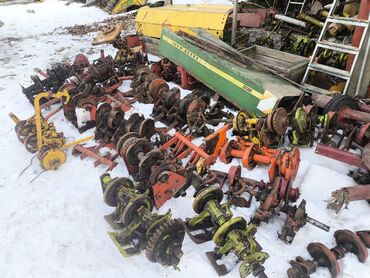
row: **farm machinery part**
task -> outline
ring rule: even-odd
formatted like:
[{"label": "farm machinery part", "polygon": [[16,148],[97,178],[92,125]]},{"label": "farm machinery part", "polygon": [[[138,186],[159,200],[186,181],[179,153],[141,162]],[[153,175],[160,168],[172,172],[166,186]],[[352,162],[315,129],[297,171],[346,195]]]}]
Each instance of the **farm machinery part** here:
[{"label": "farm machinery part", "polygon": [[[78,156],[82,159],[89,157],[93,158],[95,160],[94,165],[95,167],[101,164],[108,166],[108,170],[112,170],[118,164],[114,161],[119,157],[119,153],[116,151],[115,146],[120,138],[126,134],[131,132],[135,132],[139,134],[140,138],[144,138],[151,139],[154,134],[158,134],[154,125],[154,121],[151,119],[145,119],[144,116],[137,113],[131,114],[128,120],[124,119],[124,112],[120,106],[115,106],[108,103],[101,103],[95,113],[95,120],[96,124],[95,135],[95,140],[99,142],[98,145],[89,147],[84,147],[80,145],[74,146],[72,154]],[[103,148],[107,148],[110,150],[103,155],[100,154]],[[154,144],[159,144],[162,139],[158,142],[151,142]],[[112,150],[115,154],[110,154]]]},{"label": "farm machinery part", "polygon": [[117,154],[113,155],[108,152],[104,155],[100,155],[100,150],[105,147],[111,148],[111,147],[104,143],[99,143],[98,145],[89,147],[85,147],[81,145],[75,145],[72,150],[72,155],[81,157],[81,160],[87,157],[90,157],[94,159],[94,166],[96,167],[102,164],[103,164],[108,167],[107,171],[110,171],[115,168],[118,164],[118,163],[114,161],[116,160],[119,155]]},{"label": "farm machinery part", "polygon": [[197,86],[199,85],[199,83],[194,77],[190,75],[181,67],[176,66],[175,64],[168,59],[164,58],[158,62],[151,65],[151,71],[167,81],[168,82],[172,81],[173,82],[177,84],[182,88],[188,90],[192,89]]},{"label": "farm machinery part", "polygon": [[130,85],[132,89],[127,92],[123,93],[123,97],[131,98],[142,103],[154,103],[159,100],[161,96],[166,94],[169,90],[169,86],[166,81],[155,74],[151,72],[149,68],[143,65],[135,67],[134,73],[134,77],[132,82]]},{"label": "farm machinery part", "polygon": [[221,129],[213,133],[204,139],[204,143],[200,146],[197,146],[193,143],[191,141],[193,137],[190,135],[186,137],[179,132],[176,132],[173,137],[160,147],[160,150],[169,152],[169,155],[173,156],[179,161],[184,158],[191,156],[190,157],[185,168],[196,168],[199,174],[203,173],[216,161],[218,149],[222,146],[226,139],[225,129]]},{"label": "farm machinery part", "polygon": [[147,259],[165,266],[172,266],[176,268],[183,254],[182,249],[182,244],[185,234],[184,228],[179,219],[173,219],[170,210],[165,215],[160,215],[152,212],[153,208],[153,204],[148,191],[142,194],[138,193],[134,188],[134,184],[129,178],[114,178],[113,180],[109,174],[103,174],[100,178],[104,196],[105,203],[109,206],[115,207],[115,211],[112,214],[105,216],[108,223],[114,228],[120,227],[121,232],[108,232],[108,234],[116,245],[123,256],[131,256],[145,250]]},{"label": "farm machinery part", "polygon": [[105,103],[100,105],[96,112],[95,120],[96,126],[95,135],[97,139],[107,143],[114,142],[112,143],[116,144],[120,137],[127,133],[132,132],[137,132],[140,137],[145,137],[149,139],[156,133],[156,130],[154,122],[152,119],[147,119],[142,115],[135,113],[131,114],[127,120],[123,118],[125,114],[120,107],[114,107],[107,103]]},{"label": "farm machinery part", "polygon": [[278,108],[285,108],[289,116],[290,120],[289,127],[287,131],[287,137],[292,145],[297,146],[312,146],[315,138],[315,133],[318,120],[318,109],[317,105],[312,103],[311,96],[304,93],[302,93],[298,96],[290,96],[284,97],[280,100],[278,104]]},{"label": "farm machinery part", "polygon": [[233,121],[233,133],[242,136],[247,140],[257,143],[267,147],[270,147],[279,145],[281,138],[285,133],[289,124],[289,118],[287,113],[284,108],[280,107],[275,110],[267,115],[258,118],[254,117],[249,113],[243,110],[239,111]]},{"label": "farm machinery part", "polygon": [[[286,214],[287,218],[282,229],[282,231],[278,236],[278,238],[285,242],[290,244],[293,240],[296,234],[299,230],[301,228],[307,223],[309,223],[329,233],[330,228],[329,226],[319,221],[308,216],[306,212],[306,202],[304,198],[298,206],[293,206],[286,203],[282,204],[278,207],[274,208],[273,210],[275,214],[280,211]],[[266,201],[269,206],[269,198],[266,198],[266,200],[260,207],[259,212],[265,213]]]},{"label": "farm machinery part", "polygon": [[313,242],[308,244],[307,249],[313,259],[311,260],[307,260],[299,256],[294,260],[290,260],[291,268],[287,269],[288,278],[295,278],[308,277],[316,271],[318,267],[327,267],[330,273],[331,277],[336,278],[340,273],[340,269],[338,260],[344,257],[346,253],[351,253],[355,254],[360,262],[363,263],[367,260],[368,254],[367,248],[370,248],[370,231],[363,231],[353,232],[349,230],[338,230],[333,234],[337,245],[330,249],[322,243],[318,242]]},{"label": "farm machinery part", "polygon": [[[258,181],[251,179],[241,177],[241,166],[231,166],[228,173],[217,171],[212,171],[215,175],[223,188],[225,181],[228,186],[227,194],[230,204],[242,207],[249,207],[254,196],[260,205],[250,223],[258,225],[263,221],[266,222],[274,215],[279,215],[280,212],[286,213],[287,219],[284,225],[282,232],[278,237],[286,243],[291,243],[294,237],[296,232],[308,222],[324,230],[328,231],[329,227],[311,218],[306,213],[304,199],[298,207],[289,204],[298,200],[299,194],[299,188],[292,188],[292,183],[280,176],[276,177],[274,181],[267,183],[262,180]],[[244,192],[249,194],[248,200],[243,197]]]},{"label": "farm machinery part", "polygon": [[[114,67],[114,59],[110,56],[105,56],[102,51],[101,57],[93,62],[86,71],[69,79],[60,89],[67,90],[72,100],[66,105],[64,107],[64,113],[66,118],[70,121],[82,132],[94,126],[95,114],[98,104],[102,102],[112,103],[116,106],[120,106],[123,111],[128,111],[131,107],[131,102],[123,97],[122,93],[117,89],[121,86],[122,80],[127,78],[125,77],[119,77],[116,73]],[[77,108],[86,111],[89,115],[84,123],[80,123],[76,112]]]},{"label": "farm machinery part", "polygon": [[347,187],[343,187],[338,190],[332,192],[331,195],[332,198],[329,201],[326,208],[334,210],[338,215],[342,210],[344,208],[348,208],[348,204],[353,201],[366,200],[370,203],[370,184],[365,184],[367,185],[358,185]]},{"label": "farm machinery part", "polygon": [[[185,223],[186,230],[190,238],[197,243],[201,243],[212,239],[216,246],[215,251],[205,253],[219,276],[227,274],[230,270],[223,264],[217,263],[222,257],[227,256],[232,252],[237,258],[235,264],[242,261],[239,271],[241,277],[246,277],[251,273],[257,277],[267,277],[264,273],[264,268],[262,265],[269,256],[267,253],[260,251],[262,249],[253,237],[256,231],[255,225],[247,225],[246,221],[241,217],[232,217],[232,213],[228,204],[221,204],[223,197],[223,193],[218,184],[214,184],[207,187],[198,193],[193,203],[193,209],[197,215],[191,219],[187,219]],[[195,231],[203,231],[203,233],[191,234]]]},{"label": "farm machinery part", "polygon": [[322,144],[317,144],[315,151],[316,154],[322,155],[342,162],[353,166],[361,168],[365,170],[370,170],[370,144],[369,142],[362,150],[362,154],[360,155],[357,154],[348,150],[342,149],[340,149],[326,145]]},{"label": "farm machinery part", "polygon": [[137,66],[145,64],[147,60],[147,56],[145,47],[138,35],[121,36],[122,29],[124,28],[124,22],[114,24],[110,24],[100,33],[93,39],[92,45],[110,44],[117,49],[116,54],[114,58],[114,66],[116,73],[120,76],[125,76],[132,75],[134,70]]},{"label": "farm machinery part", "polygon": [[62,100],[64,104],[68,102],[70,98],[66,91],[58,91],[57,93],[53,94],[45,92],[37,94],[35,97],[34,102],[35,115],[25,120],[18,120],[20,119],[11,112],[9,116],[16,123],[15,128],[19,141],[25,144],[27,150],[32,153],[38,152],[37,156],[40,162],[41,166],[44,170],[57,170],[66,160],[66,156],[63,150],[77,144],[85,142],[94,138],[94,136],[90,136],[86,138],[75,141],[71,143],[66,143],[63,133],[59,133],[57,132],[53,123],[49,123],[41,116],[40,100],[43,98],[57,98]]},{"label": "farm machinery part", "polygon": [[184,195],[187,188],[192,184],[196,187],[194,176],[192,173],[191,169],[188,170],[181,166],[181,162],[170,158],[160,149],[156,148],[153,149],[152,146],[147,138],[140,138],[139,134],[134,132],[129,132],[122,136],[116,144],[116,150],[124,160],[127,168],[129,172],[136,180],[140,181],[140,192],[149,189],[152,194],[155,206],[158,208],[162,206],[165,202],[174,196]]},{"label": "farm machinery part", "polygon": [[233,114],[223,111],[224,106],[221,102],[217,102],[210,106],[210,98],[202,91],[198,90],[194,90],[182,99],[180,99],[180,91],[178,88],[174,87],[165,94],[160,97],[158,101],[154,103],[152,117],[160,121],[169,126],[168,129],[175,128],[179,129],[183,132],[188,131],[196,136],[207,136],[213,132],[213,130],[208,128],[206,124],[217,125],[222,122],[227,123],[233,122],[232,121]]},{"label": "farm machinery part", "polygon": [[[56,93],[66,80],[66,79],[75,74],[82,73],[85,68],[89,66],[89,62],[86,56],[82,54],[78,54],[75,58],[73,64],[65,63],[58,63],[54,65],[49,68],[44,72],[39,69],[35,69],[37,73],[41,75],[44,78],[42,79],[37,75],[32,75],[31,78],[33,84],[27,87],[26,88],[22,86],[22,92],[31,103],[34,104],[34,97],[39,93],[47,91],[51,91],[52,93]],[[41,103],[44,103],[48,100],[41,100]]]},{"label": "farm machinery part", "polygon": [[315,129],[316,124],[317,120],[317,106],[313,105],[307,105],[302,107],[298,107],[294,112],[294,117],[292,120],[292,127],[291,131],[288,135],[289,140],[293,145],[302,146],[307,146],[311,147],[313,145]]},{"label": "farm machinery part", "polygon": [[239,140],[239,142],[235,140],[231,140],[223,146],[220,155],[221,161],[228,164],[234,158],[242,158],[242,165],[248,169],[253,169],[257,164],[270,165],[270,167],[268,171],[270,182],[273,182],[277,176],[283,176],[288,181],[292,181],[296,177],[300,161],[300,154],[298,148],[294,147],[289,151],[287,150],[276,150],[264,148],[252,143]]},{"label": "farm machinery part", "polygon": [[[215,175],[217,180],[220,184],[221,189],[226,184],[228,188],[226,193],[231,204],[240,207],[250,207],[251,202],[253,197],[255,197],[257,201],[263,201],[272,191],[278,193],[273,196],[277,198],[273,203],[278,203],[283,200],[290,202],[295,202],[298,198],[300,194],[298,188],[292,188],[291,183],[289,183],[282,177],[277,177],[278,181],[277,182],[269,183],[262,180],[260,181],[255,180],[243,177],[241,177],[241,165],[236,166],[231,166],[228,173],[215,170],[209,172],[209,176]],[[244,192],[249,194],[248,201],[244,196]]]},{"label": "farm machinery part", "polygon": [[[346,149],[353,146],[352,142],[363,147],[370,142],[370,124],[368,120],[370,119],[370,106],[347,95],[343,95],[332,98],[333,97],[318,96],[314,95],[313,99],[318,106],[323,107],[323,111],[325,114],[323,121],[323,132],[321,143],[326,144],[335,145],[339,148],[346,136],[347,138],[344,144]],[[336,136],[340,139],[335,140]],[[338,132],[339,129],[343,132]]]}]

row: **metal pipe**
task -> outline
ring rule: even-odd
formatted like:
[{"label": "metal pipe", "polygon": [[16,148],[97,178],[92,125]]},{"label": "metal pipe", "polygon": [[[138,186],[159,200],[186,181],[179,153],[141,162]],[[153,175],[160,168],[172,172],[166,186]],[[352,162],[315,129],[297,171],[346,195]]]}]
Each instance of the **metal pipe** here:
[{"label": "metal pipe", "polygon": [[284,15],[278,14],[277,13],[274,17],[275,19],[280,20],[284,22],[292,24],[300,27],[305,28],[307,27],[307,23],[303,21],[292,18]]},{"label": "metal pipe", "polygon": [[352,109],[348,107],[343,107],[338,111],[338,115],[340,119],[342,119],[344,118],[362,122],[370,122],[370,113],[368,113]]},{"label": "metal pipe", "polygon": [[298,18],[303,20],[316,26],[320,28],[323,28],[324,24],[324,23],[314,18],[303,13],[300,13],[298,16]]},{"label": "metal pipe", "polygon": [[232,46],[235,45],[236,41],[237,23],[237,14],[238,4],[238,0],[234,0],[233,14],[232,25],[231,43]]},{"label": "metal pipe", "polygon": [[369,169],[364,163],[359,155],[346,151],[332,147],[322,144],[317,144],[317,146],[315,150],[315,153],[321,155],[340,161],[344,163],[358,167],[366,170],[370,170]]}]

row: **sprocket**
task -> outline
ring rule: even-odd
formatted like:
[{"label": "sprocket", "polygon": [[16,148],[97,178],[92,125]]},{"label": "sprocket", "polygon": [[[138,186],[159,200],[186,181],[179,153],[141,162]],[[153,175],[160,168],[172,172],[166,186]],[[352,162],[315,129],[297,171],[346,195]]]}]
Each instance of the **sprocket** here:
[{"label": "sprocket", "polygon": [[177,266],[183,254],[181,249],[183,240],[185,235],[185,231],[183,226],[180,221],[176,219],[167,221],[159,225],[154,233],[149,237],[148,242],[146,248],[146,256],[149,260],[153,262],[157,262],[165,266]]}]

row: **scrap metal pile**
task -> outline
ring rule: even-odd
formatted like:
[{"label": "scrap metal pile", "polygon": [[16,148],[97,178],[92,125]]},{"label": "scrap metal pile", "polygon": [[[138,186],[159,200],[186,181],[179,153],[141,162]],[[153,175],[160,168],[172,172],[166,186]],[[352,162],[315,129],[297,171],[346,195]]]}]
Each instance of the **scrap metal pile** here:
[{"label": "scrap metal pile", "polygon": [[[258,116],[248,111],[238,110],[193,78],[180,67],[165,59],[149,67],[144,46],[137,36],[120,37],[120,26],[114,26],[110,42],[119,50],[114,58],[101,52],[100,57],[91,63],[86,56],[79,54],[72,63],[58,63],[45,71],[37,70],[39,76],[31,77],[33,84],[23,90],[24,95],[35,106],[35,115],[22,121],[12,114],[18,138],[30,153],[38,152],[37,156],[44,170],[55,170],[66,161],[65,149],[73,146],[73,155],[93,158],[96,166],[103,164],[110,170],[116,167],[125,167],[130,177],[111,177],[109,173],[102,174],[100,179],[104,202],[115,210],[105,218],[114,231],[108,234],[123,256],[131,256],[144,251],[148,260],[166,267],[171,266],[177,269],[184,254],[182,246],[186,233],[197,245],[211,240],[215,248],[205,254],[218,275],[225,275],[238,265],[241,278],[251,274],[256,277],[267,277],[264,262],[270,257],[254,237],[260,226],[270,222],[269,226],[274,230],[271,219],[281,217],[285,221],[277,236],[284,243],[291,244],[299,231],[309,223],[329,233],[329,226],[309,216],[305,207],[311,205],[301,198],[299,186],[292,184],[298,173],[301,159],[300,148],[315,147],[316,153],[356,166],[361,170],[350,173],[359,185],[341,188],[334,192],[327,206],[338,213],[352,201],[370,200],[370,101],[343,95],[333,97],[314,94],[304,94],[282,98],[271,112]],[[330,249],[320,242],[311,243],[306,247],[313,260],[298,257],[290,262],[292,267],[286,271],[290,278],[308,277],[320,266],[328,267],[333,278],[339,274],[339,260],[349,252],[356,254],[360,262],[365,262],[370,244],[370,231],[337,230],[334,235],[337,245]],[[68,144],[62,132],[58,132],[51,118],[62,109],[66,118],[82,133],[94,127],[94,135]],[[156,211],[172,198],[180,198],[186,195],[193,196],[194,217],[183,219],[175,218],[170,210],[163,214]],[[242,166],[250,171],[257,167],[266,171],[269,180],[254,180],[242,176]],[[135,103],[145,104],[153,110],[148,118],[131,110]],[[217,162],[226,164],[237,161],[238,166],[230,166],[226,173],[212,167]],[[251,214],[250,219],[235,215],[236,207]],[[193,90],[185,95],[179,87],[172,86],[168,80]],[[123,81],[131,80],[130,90],[122,91]],[[56,107],[49,115],[42,115],[42,110]],[[107,42],[106,36],[96,44]],[[89,140],[90,146],[81,145]],[[318,31],[312,27],[312,35]],[[107,5],[114,6],[112,0]]]},{"label": "scrap metal pile", "polygon": [[[329,97],[317,95],[311,96],[303,93],[297,97],[283,98],[274,111],[264,116],[257,117],[245,111],[231,112],[226,103],[213,100],[213,95],[197,88],[183,98],[178,87],[170,87],[168,83],[144,65],[139,65],[130,72],[116,72],[114,58],[103,55],[91,65],[82,55],[73,64],[75,75],[69,77],[57,90],[56,96],[62,99],[62,105],[49,115],[42,117],[39,113],[25,121],[20,121],[13,115],[18,136],[30,152],[38,151],[41,163],[49,162],[44,169],[55,169],[65,162],[65,139],[48,119],[64,107],[65,117],[76,124],[78,108],[88,113],[87,118],[95,128],[95,146],[86,147],[74,142],[73,154],[95,159],[95,165],[104,164],[110,170],[118,165],[120,157],[132,178],[111,178],[109,174],[102,174],[101,181],[105,204],[116,208],[106,219],[114,230],[108,234],[124,256],[131,256],[144,250],[148,259],[166,266],[177,267],[183,254],[182,243],[186,232],[196,244],[212,240],[217,247],[206,255],[219,275],[224,275],[232,269],[223,264],[224,257],[234,254],[235,258],[234,264],[241,262],[239,269],[241,278],[252,274],[257,277],[266,277],[263,264],[268,257],[254,237],[259,225],[283,213],[287,216],[278,238],[286,243],[291,243],[299,230],[308,222],[328,232],[330,227],[308,216],[304,198],[296,204],[300,197],[299,186],[293,187],[293,181],[297,174],[300,162],[299,147],[311,146],[317,141],[316,152],[356,165],[369,171],[369,131],[370,110],[364,102],[347,96]],[[310,244],[308,249],[315,261],[306,261],[298,257],[288,272],[289,277],[300,277],[301,273],[311,274],[317,266],[327,266],[335,270],[336,258],[320,244]],[[193,208],[196,216],[185,220],[173,219],[170,210],[165,214],[158,214],[152,211],[161,207],[171,198],[185,196],[188,190],[194,194]],[[333,193],[333,200],[327,205],[338,212],[351,201],[370,199],[368,184],[340,189]],[[241,176],[241,166],[251,170],[256,167],[265,167],[269,177],[269,181],[249,179]],[[135,101],[153,105],[151,119],[137,113],[127,114]],[[250,220],[239,216],[233,217],[232,207],[250,209],[254,199],[258,204]],[[344,252],[364,252],[360,241],[350,242],[341,236],[340,243]],[[229,164],[234,158],[242,162],[238,166],[231,166],[227,173],[211,169],[218,156],[223,163]],[[43,89],[49,89],[50,93],[35,93],[35,109],[39,109],[39,98],[52,96],[53,86],[44,85]],[[60,162],[46,157],[44,149],[56,151],[64,155]],[[42,131],[39,135],[43,145],[41,151],[37,144],[35,118],[39,118]],[[122,93],[119,89],[124,79],[132,79],[130,90]],[[56,101],[52,98],[41,107],[55,105]],[[193,143],[195,137],[203,137],[200,146]],[[365,179],[368,173],[358,172],[355,177]],[[362,155],[354,154],[350,150],[356,148],[362,151]],[[156,128],[158,120],[165,124],[166,128]],[[25,90],[25,96],[29,98],[31,90]],[[328,257],[327,261],[321,263],[323,255]],[[362,232],[366,241],[369,233]],[[55,78],[48,74],[45,79]],[[102,155],[103,148],[109,151]]]}]

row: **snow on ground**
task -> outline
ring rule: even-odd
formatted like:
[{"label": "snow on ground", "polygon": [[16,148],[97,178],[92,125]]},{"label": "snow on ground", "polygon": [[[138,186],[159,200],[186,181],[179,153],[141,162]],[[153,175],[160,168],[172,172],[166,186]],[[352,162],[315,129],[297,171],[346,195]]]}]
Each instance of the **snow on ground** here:
[{"label": "snow on ground", "polygon": [[[76,37],[69,35],[48,33],[60,26],[69,26],[103,20],[107,15],[96,7],[82,8],[78,3],[67,6],[62,2],[48,0],[44,3],[12,6],[0,6],[0,20],[5,23],[0,29],[0,117],[1,121],[0,148],[0,277],[120,277],[218,277],[203,252],[214,250],[213,242],[196,245],[186,236],[183,247],[184,255],[179,266],[181,271],[150,263],[143,254],[124,259],[106,234],[110,228],[102,216],[111,212],[111,208],[103,203],[99,177],[105,171],[104,167],[94,168],[92,160],[72,157],[69,150],[67,162],[58,170],[42,173],[35,181],[29,183],[41,171],[37,159],[33,159],[31,166],[20,176],[21,171],[31,162],[32,155],[19,143],[13,130],[14,124],[8,117],[8,112],[14,112],[22,119],[33,115],[33,108],[22,94],[19,84],[29,85],[29,77],[34,67],[46,68],[50,63],[72,58],[80,52],[86,53],[90,59],[96,58],[100,49],[89,44],[94,34]],[[289,266],[288,261],[298,255],[309,258],[305,247],[309,242],[320,241],[331,247],[334,243],[333,234],[336,229],[345,228],[354,230],[369,229],[370,217],[368,204],[363,201],[351,203],[350,208],[338,216],[325,208],[330,191],[354,183],[347,175],[349,167],[341,163],[315,155],[312,149],[301,149],[302,159],[298,175],[294,183],[302,192],[301,198],[306,198],[308,215],[331,226],[331,231],[327,233],[308,224],[300,230],[291,246],[277,240],[277,234],[284,222],[284,216],[276,217],[267,224],[262,224],[257,233],[257,240],[270,255],[265,267],[268,277],[286,277],[286,271]],[[340,261],[341,277],[370,277],[370,262],[361,265],[354,255],[350,254]],[[170,207],[175,217],[185,218],[193,216],[191,191],[187,197],[170,200],[159,212],[164,212]],[[76,139],[87,135],[80,135],[60,114],[52,118],[59,130]],[[252,171],[243,170],[243,175],[258,179],[267,179],[266,167],[259,167]],[[149,116],[151,105],[137,104],[131,113],[139,112]],[[256,205],[248,209],[235,209],[235,215],[244,215],[248,221]],[[126,176],[127,172],[122,163],[111,172],[113,176]],[[329,277],[327,269],[319,269],[313,277]],[[229,166],[218,162],[213,168],[227,171]],[[226,277],[238,277],[238,266]],[[107,53],[113,54],[112,48],[103,46]],[[241,162],[234,160],[233,165]],[[123,89],[129,85],[125,82]]]}]

